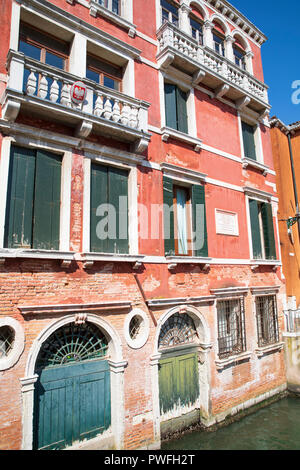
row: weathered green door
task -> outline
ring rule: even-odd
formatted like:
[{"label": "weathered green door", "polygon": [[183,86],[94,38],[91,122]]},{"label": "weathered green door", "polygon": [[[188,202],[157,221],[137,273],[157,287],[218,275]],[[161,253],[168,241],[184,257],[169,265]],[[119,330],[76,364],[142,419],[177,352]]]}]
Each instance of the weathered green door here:
[{"label": "weathered green door", "polygon": [[190,405],[195,403],[199,395],[199,379],[197,357],[196,353],[189,354],[161,359],[159,363],[159,388],[160,408],[161,416],[165,413],[181,406]]},{"label": "weathered green door", "polygon": [[35,424],[34,449],[60,449],[72,444],[73,442],[94,437],[109,427],[111,420],[110,391],[110,375],[107,361],[95,361],[46,369],[41,372],[35,391]]},{"label": "weathered green door", "polygon": [[34,440],[33,444],[35,449],[61,449],[78,441],[91,438],[109,428],[111,421],[110,378],[109,364],[105,358],[107,350],[107,341],[104,335],[93,325],[87,323],[83,325],[68,324],[50,336],[41,349],[37,363],[36,371],[39,376],[35,389],[34,414]]}]

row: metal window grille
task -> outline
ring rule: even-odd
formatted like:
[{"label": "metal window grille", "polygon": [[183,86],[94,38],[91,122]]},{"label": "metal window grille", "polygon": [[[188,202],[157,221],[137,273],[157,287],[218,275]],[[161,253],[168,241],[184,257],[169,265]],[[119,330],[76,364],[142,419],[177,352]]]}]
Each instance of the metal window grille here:
[{"label": "metal window grille", "polygon": [[14,344],[15,336],[14,330],[8,326],[4,326],[0,328],[0,358],[7,357],[12,349]]},{"label": "metal window grille", "polygon": [[219,357],[222,358],[245,351],[246,347],[244,312],[244,298],[234,299],[218,301],[217,305],[218,323],[218,335]]},{"label": "metal window grille", "polygon": [[257,322],[258,342],[258,346],[261,347],[266,345],[275,343],[279,341],[278,324],[277,304],[276,300],[276,296],[261,296],[256,298],[256,316]]},{"label": "metal window grille", "polygon": [[140,333],[143,321],[144,320],[140,317],[136,315],[131,320],[129,326],[129,334],[132,340],[136,339]]},{"label": "metal window grille", "polygon": [[189,315],[176,313],[169,318],[162,327],[161,330],[158,343],[159,348],[168,348],[184,344],[194,343],[196,339],[197,335],[195,325],[192,319]]},{"label": "metal window grille", "polygon": [[47,368],[76,362],[80,362],[88,360],[104,358],[107,354],[108,350],[108,340],[95,324],[87,323],[79,325],[72,323],[66,325],[53,333],[45,342],[42,346],[37,362],[37,369]]}]

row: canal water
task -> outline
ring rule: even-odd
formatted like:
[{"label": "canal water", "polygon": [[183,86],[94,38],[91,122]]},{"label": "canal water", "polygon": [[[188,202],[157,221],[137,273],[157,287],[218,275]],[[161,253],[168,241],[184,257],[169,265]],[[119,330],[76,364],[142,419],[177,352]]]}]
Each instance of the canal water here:
[{"label": "canal water", "polygon": [[288,397],[259,410],[253,414],[247,416],[236,422],[212,432],[202,431],[194,431],[186,434],[177,439],[172,440],[162,443],[161,449],[164,450],[300,450],[300,398]]}]

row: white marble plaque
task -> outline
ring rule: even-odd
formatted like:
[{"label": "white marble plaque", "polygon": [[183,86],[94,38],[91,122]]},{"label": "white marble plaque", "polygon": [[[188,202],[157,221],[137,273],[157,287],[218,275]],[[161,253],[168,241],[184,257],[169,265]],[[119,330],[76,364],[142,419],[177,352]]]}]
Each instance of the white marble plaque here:
[{"label": "white marble plaque", "polygon": [[216,232],[219,234],[237,236],[239,235],[238,224],[238,220],[237,213],[230,212],[217,209],[216,210]]}]

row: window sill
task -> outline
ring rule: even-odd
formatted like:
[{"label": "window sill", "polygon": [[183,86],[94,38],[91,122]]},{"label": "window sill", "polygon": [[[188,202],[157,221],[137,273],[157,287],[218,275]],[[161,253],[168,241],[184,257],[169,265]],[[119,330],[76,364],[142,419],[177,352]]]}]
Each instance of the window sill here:
[{"label": "window sill", "polygon": [[255,351],[258,357],[261,357],[266,354],[271,353],[275,353],[276,351],[280,351],[283,349],[284,343],[282,342],[280,343],[272,344],[267,346],[255,348],[257,349]]},{"label": "window sill", "polygon": [[8,249],[2,248],[4,249],[0,249],[0,264],[4,264],[6,259],[17,259],[21,258],[30,259],[38,259],[57,260],[61,260],[63,266],[69,266],[74,259],[74,252],[67,252],[56,250],[48,250],[26,249]]},{"label": "window sill", "polygon": [[251,359],[252,353],[253,352],[247,351],[238,355],[230,356],[229,358],[216,360],[215,362],[217,370],[221,370],[228,366],[233,366],[242,361]]},{"label": "window sill", "polygon": [[168,269],[171,270],[177,267],[178,264],[199,264],[203,265],[203,270],[208,270],[210,267],[210,262],[212,258],[188,256],[179,256],[181,255],[175,256],[166,256],[166,260],[171,264],[168,265]]},{"label": "window sill", "polygon": [[245,157],[243,158],[242,159],[242,165],[243,169],[247,169],[248,167],[248,166],[258,170],[259,171],[263,173],[263,176],[266,176],[268,173],[269,167],[255,160],[250,159],[250,158]]},{"label": "window sill", "polygon": [[86,253],[81,253],[75,256],[76,261],[82,261],[85,269],[93,266],[95,262],[125,262],[134,264],[133,269],[138,269],[141,265],[144,259],[144,255],[119,254],[109,253],[103,253],[90,252]]},{"label": "window sill", "polygon": [[269,266],[273,267],[273,270],[276,271],[278,267],[279,267],[282,265],[280,261],[278,260],[265,260],[259,259],[250,261],[251,269],[253,272],[261,266]]},{"label": "window sill", "polygon": [[173,138],[177,140],[178,140],[191,145],[194,147],[194,151],[198,152],[201,150],[202,146],[202,142],[201,140],[197,138],[176,130],[168,127],[165,127],[161,129],[162,136],[162,140],[167,143],[170,138]]},{"label": "window sill", "polygon": [[90,15],[94,17],[98,14],[108,20],[123,28],[127,31],[129,36],[133,38],[136,34],[136,26],[120,16],[120,15],[114,13],[100,4],[93,0],[90,0]]}]

